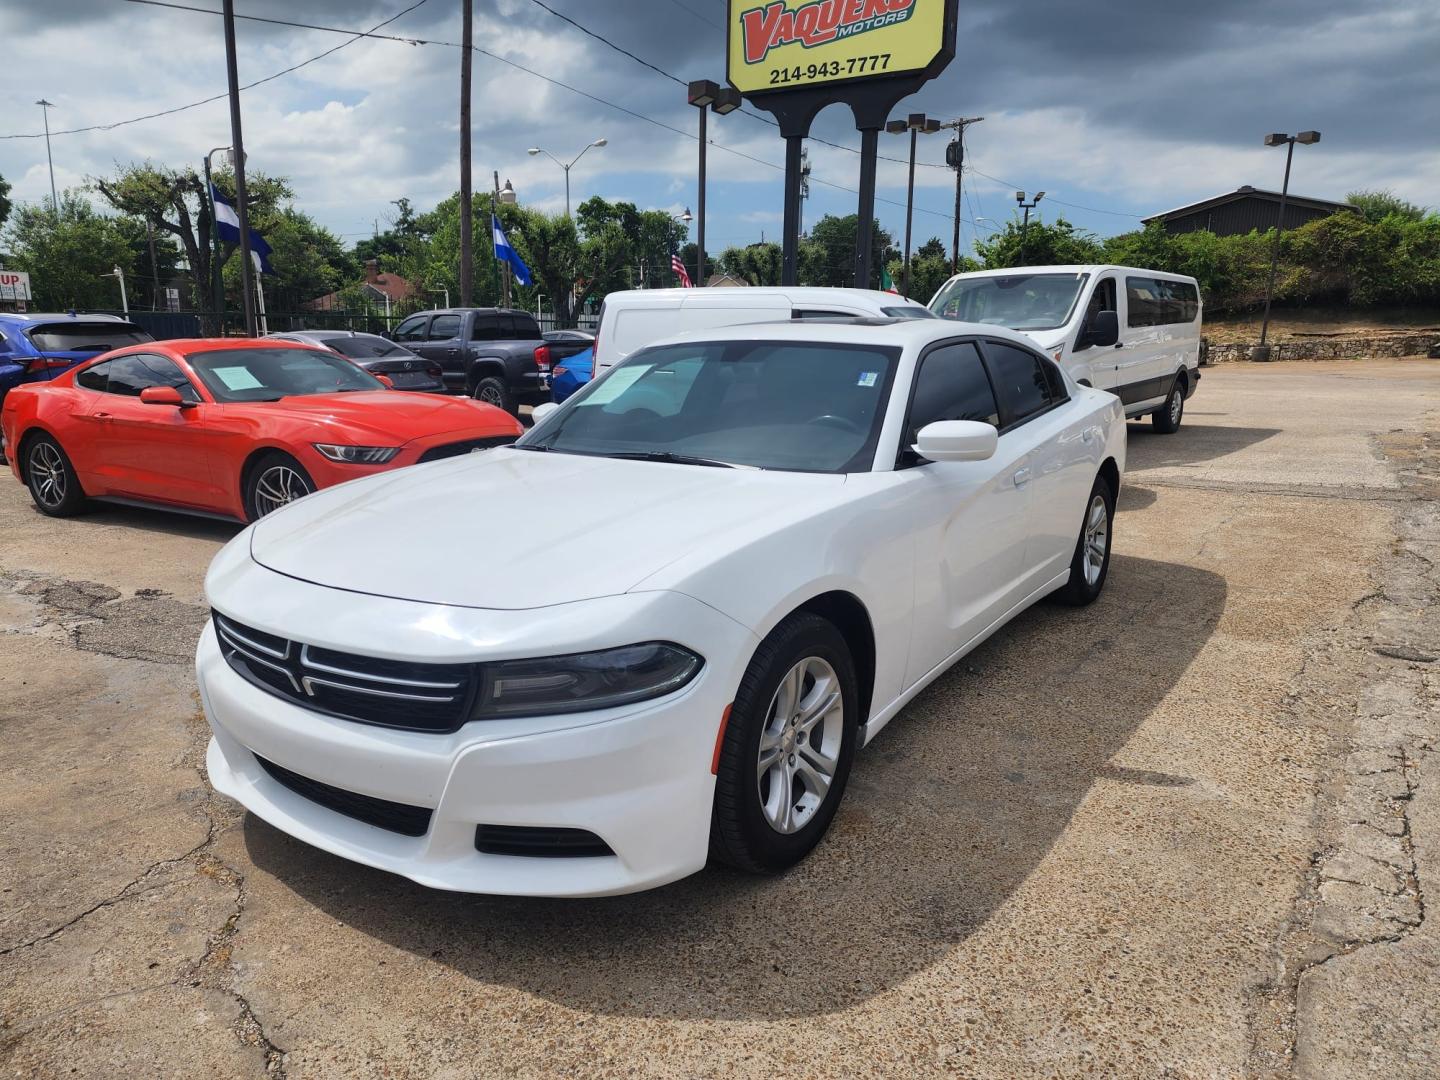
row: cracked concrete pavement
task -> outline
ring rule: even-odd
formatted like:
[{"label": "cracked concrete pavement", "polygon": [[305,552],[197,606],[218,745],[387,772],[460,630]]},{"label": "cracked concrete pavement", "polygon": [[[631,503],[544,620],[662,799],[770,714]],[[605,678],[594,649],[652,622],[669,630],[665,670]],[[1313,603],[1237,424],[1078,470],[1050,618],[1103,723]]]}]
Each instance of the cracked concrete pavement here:
[{"label": "cracked concrete pavement", "polygon": [[1135,425],[1107,595],[1085,612],[1042,606],[1019,619],[919,698],[859,760],[832,837],[795,873],[766,881],[713,870],[654,893],[582,903],[439,894],[309,849],[209,793],[189,656],[204,615],[201,576],[231,527],[122,509],[57,523],[34,513],[18,484],[0,486],[0,1076],[150,1076],[833,1075],[1323,1077],[1440,1075],[1436,924],[1425,912],[1440,857],[1440,793],[1435,774],[1440,458],[1435,444],[1440,387],[1433,362],[1226,366],[1209,369],[1176,437]]}]

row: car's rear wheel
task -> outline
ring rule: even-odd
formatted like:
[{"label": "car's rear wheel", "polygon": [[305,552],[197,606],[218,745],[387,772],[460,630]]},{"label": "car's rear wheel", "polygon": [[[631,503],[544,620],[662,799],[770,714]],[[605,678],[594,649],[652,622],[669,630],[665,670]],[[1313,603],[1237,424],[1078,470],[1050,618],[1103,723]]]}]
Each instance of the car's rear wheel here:
[{"label": "car's rear wheel", "polygon": [[1184,412],[1185,387],[1182,381],[1177,378],[1165,403],[1161,408],[1152,414],[1152,421],[1157,432],[1166,434],[1175,433],[1179,429]]},{"label": "car's rear wheel", "polygon": [[746,671],[732,707],[719,758],[711,833],[711,853],[714,858],[751,873],[780,871],[800,861],[818,844],[832,821],[846,786],[858,731],[858,691],[853,659],[842,635],[829,621],[809,613],[800,613],[785,620],[762,642]]},{"label": "car's rear wheel", "polygon": [[88,502],[72,464],[60,445],[50,435],[41,433],[31,438],[25,445],[22,459],[27,485],[38,509],[49,516],[66,517],[82,512],[86,507]]},{"label": "car's rear wheel", "polygon": [[1084,606],[1094,601],[1102,591],[1107,577],[1112,544],[1115,495],[1108,480],[1101,475],[1096,477],[1086,508],[1081,530],[1072,559],[1069,582],[1054,595],[1062,602],[1074,606]]},{"label": "car's rear wheel", "polygon": [[504,380],[498,376],[491,375],[480,378],[475,385],[472,394],[474,399],[494,406],[514,415],[517,413],[517,405]]},{"label": "car's rear wheel", "polygon": [[273,452],[265,455],[253,464],[247,475],[244,494],[247,520],[252,522],[316,490],[316,486],[306,470],[290,455],[279,452]]}]

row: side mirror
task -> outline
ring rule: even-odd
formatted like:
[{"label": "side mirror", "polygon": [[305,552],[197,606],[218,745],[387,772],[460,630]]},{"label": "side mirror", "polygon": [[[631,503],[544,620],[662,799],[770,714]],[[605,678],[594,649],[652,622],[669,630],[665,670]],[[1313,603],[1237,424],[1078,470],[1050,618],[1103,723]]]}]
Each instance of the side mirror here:
[{"label": "side mirror", "polygon": [[178,408],[184,408],[195,403],[186,401],[175,387],[167,386],[153,386],[142,389],[140,395],[140,401],[145,404],[167,406]]},{"label": "side mirror", "polygon": [[388,389],[394,389],[394,383],[386,374],[374,374],[374,377]]},{"label": "side mirror", "polygon": [[1095,313],[1088,327],[1082,336],[1081,340],[1084,345],[1105,347],[1115,345],[1119,338],[1118,314],[1114,311],[1106,310]]},{"label": "side mirror", "polygon": [[545,402],[533,407],[532,412],[532,419],[536,424],[559,408],[558,404],[554,402]]},{"label": "side mirror", "polygon": [[386,330],[381,332],[379,336],[387,340],[394,341],[393,331]]},{"label": "side mirror", "polygon": [[922,458],[937,462],[982,461],[994,456],[998,441],[998,430],[988,423],[954,420],[933,422],[920,430],[912,450]]}]

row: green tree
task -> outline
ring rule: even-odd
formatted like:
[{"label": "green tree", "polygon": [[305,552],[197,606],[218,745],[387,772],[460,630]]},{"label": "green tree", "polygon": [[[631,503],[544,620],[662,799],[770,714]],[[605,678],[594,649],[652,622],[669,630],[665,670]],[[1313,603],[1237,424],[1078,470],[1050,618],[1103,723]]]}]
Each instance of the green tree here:
[{"label": "green tree", "polygon": [[1367,222],[1374,224],[1393,214],[1405,220],[1419,222],[1426,216],[1426,208],[1410,202],[1396,195],[1391,190],[1357,190],[1348,194],[1346,200],[1349,204],[1358,208]]},{"label": "green tree", "polygon": [[93,180],[96,189],[115,210],[150,222],[153,229],[174,236],[181,247],[192,274],[192,303],[200,310],[211,308],[209,285],[212,263],[209,239],[212,226],[210,203],[201,178],[193,168],[177,170],[145,162],[118,167],[115,176]]},{"label": "green tree", "polygon": [[12,185],[0,174],[0,229],[3,227],[10,214],[12,206],[9,196]]},{"label": "green tree", "polygon": [[762,242],[745,246],[726,248],[719,257],[719,265],[722,272],[741,279],[754,286],[771,286],[779,284],[782,265],[782,246],[772,242]]},{"label": "green tree", "polygon": [[[1082,264],[1099,262],[1103,256],[1103,247],[1094,235],[1073,225],[1061,216],[1051,225],[1033,216],[1026,229],[1018,219],[1007,221],[1005,229],[975,243],[975,249],[986,268],[1003,268],[1019,266]],[[1022,262],[1022,232],[1024,236],[1024,256]]]},{"label": "green tree", "polygon": [[101,215],[79,192],[68,190],[61,197],[58,213],[38,204],[20,204],[4,236],[15,268],[30,273],[35,305],[41,309],[120,309],[120,286],[111,273],[117,265],[129,280],[134,270],[131,232],[119,218]]},{"label": "green tree", "polygon": [[[855,285],[856,238],[858,230],[858,214],[842,216],[824,215],[811,227],[808,237],[801,245],[800,253],[799,280],[806,285],[847,287]],[[893,237],[876,222],[872,222],[872,273],[869,288],[879,288],[880,270],[886,251],[894,245]]]}]

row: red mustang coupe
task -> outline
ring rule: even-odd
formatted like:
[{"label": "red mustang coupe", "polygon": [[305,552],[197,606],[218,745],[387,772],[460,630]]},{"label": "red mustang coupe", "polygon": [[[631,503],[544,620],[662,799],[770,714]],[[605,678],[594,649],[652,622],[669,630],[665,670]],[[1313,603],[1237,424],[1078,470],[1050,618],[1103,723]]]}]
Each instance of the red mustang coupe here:
[{"label": "red mustang coupe", "polygon": [[21,385],[5,395],[0,429],[15,476],[26,483],[39,510],[56,517],[76,513],[92,498],[251,521],[314,490],[380,471],[456,455],[514,441],[524,430],[514,418],[498,408],[468,399],[396,392],[350,361],[322,348],[273,340],[197,339],[153,342],[108,353],[47,383]]}]

